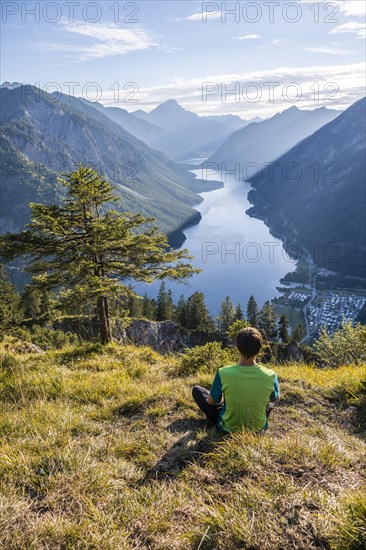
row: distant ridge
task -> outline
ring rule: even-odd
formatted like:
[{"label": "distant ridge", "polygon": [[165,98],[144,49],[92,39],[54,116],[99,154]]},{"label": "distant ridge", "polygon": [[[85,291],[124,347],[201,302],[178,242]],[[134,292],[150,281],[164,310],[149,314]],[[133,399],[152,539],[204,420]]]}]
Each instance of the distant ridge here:
[{"label": "distant ridge", "polygon": [[137,138],[145,142],[150,147],[163,153],[171,159],[176,161],[193,156],[194,153],[177,140],[175,137],[164,129],[153,123],[133,115],[126,110],[119,107],[105,107],[100,103],[83,100],[91,106],[98,110]]},{"label": "distant ridge", "polygon": [[11,82],[13,83],[7,82],[5,82],[1,84],[0,88],[6,88],[12,90],[16,89],[17,88],[22,86],[23,84],[16,82]]},{"label": "distant ridge", "polygon": [[[233,127],[233,120],[228,114],[228,118],[205,116],[200,116],[184,108],[174,99],[169,99],[158,106],[148,113],[139,109],[131,114],[135,116],[159,126],[172,135],[197,155],[204,154],[210,154],[221,145],[236,128]],[[233,117],[237,127],[241,119],[238,117]],[[246,121],[242,121],[242,126],[245,126]]]},{"label": "distant ridge", "polygon": [[283,154],[297,143],[317,130],[322,126],[340,115],[340,111],[323,108],[312,110],[300,110],[296,106],[292,107],[277,114],[270,118],[260,122],[250,124],[232,134],[227,140],[214,154],[209,157],[207,162],[224,163],[232,170],[236,163],[240,164],[241,172],[245,174],[245,165],[249,164],[261,167],[266,163],[274,161],[278,157]]}]

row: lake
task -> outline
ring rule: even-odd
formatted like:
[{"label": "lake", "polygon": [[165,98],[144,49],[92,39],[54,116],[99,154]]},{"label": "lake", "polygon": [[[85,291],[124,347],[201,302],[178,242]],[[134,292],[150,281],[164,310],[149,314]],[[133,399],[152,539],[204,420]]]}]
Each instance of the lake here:
[{"label": "lake", "polygon": [[[186,238],[183,248],[187,248],[193,257],[192,264],[203,270],[188,280],[188,284],[166,282],[167,289],[171,289],[174,300],[177,301],[182,293],[186,297],[199,290],[204,293],[207,306],[212,314],[216,315],[224,298],[229,295],[236,306],[239,302],[245,311],[249,296],[253,294],[259,306],[280,294],[276,288],[285,274],[295,269],[296,262],[287,255],[280,240],[273,237],[264,222],[246,215],[246,211],[251,205],[247,197],[250,187],[249,183],[236,181],[233,175],[225,174],[220,179],[216,173],[210,177],[207,173],[207,179],[222,180],[225,186],[213,191],[201,193],[203,200],[196,208],[202,215],[200,223],[184,230]],[[139,293],[147,292],[150,297],[157,297],[159,284],[136,285],[135,289]],[[192,170],[198,177],[202,179],[202,170]]]}]

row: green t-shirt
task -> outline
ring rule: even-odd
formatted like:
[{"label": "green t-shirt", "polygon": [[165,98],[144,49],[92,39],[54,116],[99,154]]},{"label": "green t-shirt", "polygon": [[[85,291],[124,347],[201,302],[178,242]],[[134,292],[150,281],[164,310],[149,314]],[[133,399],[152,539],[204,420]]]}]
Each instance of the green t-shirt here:
[{"label": "green t-shirt", "polygon": [[218,403],[224,395],[224,405],[220,413],[218,427],[223,430],[231,432],[239,431],[243,426],[250,431],[258,432],[267,427],[266,407],[269,401],[275,401],[279,396],[279,386],[277,377],[274,371],[261,365],[245,366],[235,364],[223,367],[217,371],[210,393],[213,399]]}]

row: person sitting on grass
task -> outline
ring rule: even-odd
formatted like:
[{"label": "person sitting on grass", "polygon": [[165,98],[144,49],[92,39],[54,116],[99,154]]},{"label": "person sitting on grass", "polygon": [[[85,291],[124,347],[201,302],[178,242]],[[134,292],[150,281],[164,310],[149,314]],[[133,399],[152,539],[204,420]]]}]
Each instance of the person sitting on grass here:
[{"label": "person sitting on grass", "polygon": [[240,356],[237,364],[222,367],[217,371],[210,391],[200,385],[195,385],[192,390],[192,396],[199,407],[220,430],[226,432],[234,432],[244,428],[250,431],[259,433],[265,431],[268,427],[268,418],[271,407],[270,403],[278,401],[280,394],[278,379],[274,371],[257,363],[256,358],[262,348],[263,340],[259,331],[255,328],[250,327],[243,329],[237,334],[236,343]]}]

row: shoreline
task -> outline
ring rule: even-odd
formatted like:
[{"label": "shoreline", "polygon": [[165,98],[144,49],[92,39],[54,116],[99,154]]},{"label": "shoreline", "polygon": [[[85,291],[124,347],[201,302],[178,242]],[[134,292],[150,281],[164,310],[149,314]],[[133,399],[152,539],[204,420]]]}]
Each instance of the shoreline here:
[{"label": "shoreline", "polygon": [[203,216],[195,209],[196,214],[193,214],[191,218],[196,218],[190,221],[187,220],[187,223],[172,231],[167,234],[168,242],[170,246],[174,249],[178,249],[182,247],[187,238],[183,232],[189,228],[199,224]]},{"label": "shoreline", "polygon": [[[309,268],[314,268],[317,270],[321,268],[321,266],[316,264],[311,255],[309,251],[294,238],[290,242],[290,237],[283,234],[273,228],[265,215],[261,215],[255,212],[257,206],[250,197],[251,191],[255,191],[255,188],[251,187],[249,191],[248,190],[247,198],[252,206],[245,212],[249,217],[263,221],[268,228],[271,235],[275,238],[281,240],[284,249],[287,255],[296,262],[296,266],[293,270],[288,272],[285,276],[290,273],[291,273],[297,269],[299,263],[304,259],[309,266]],[[303,253],[298,256],[290,255],[287,251],[287,247],[293,244],[300,248]]]},{"label": "shoreline", "polygon": [[[168,242],[171,247],[175,249],[178,249],[182,247],[187,238],[184,232],[189,228],[199,224],[202,219],[201,213],[193,207],[194,213],[183,223],[177,228],[167,233]],[[225,186],[223,182],[219,180],[209,180],[211,185],[209,189],[204,189],[195,193],[197,196],[197,203],[194,205],[197,206],[205,200],[202,196],[203,193],[209,193],[219,189],[221,189]],[[205,181],[196,177],[196,181],[204,182]],[[197,166],[192,165],[193,169],[197,170]]]}]

